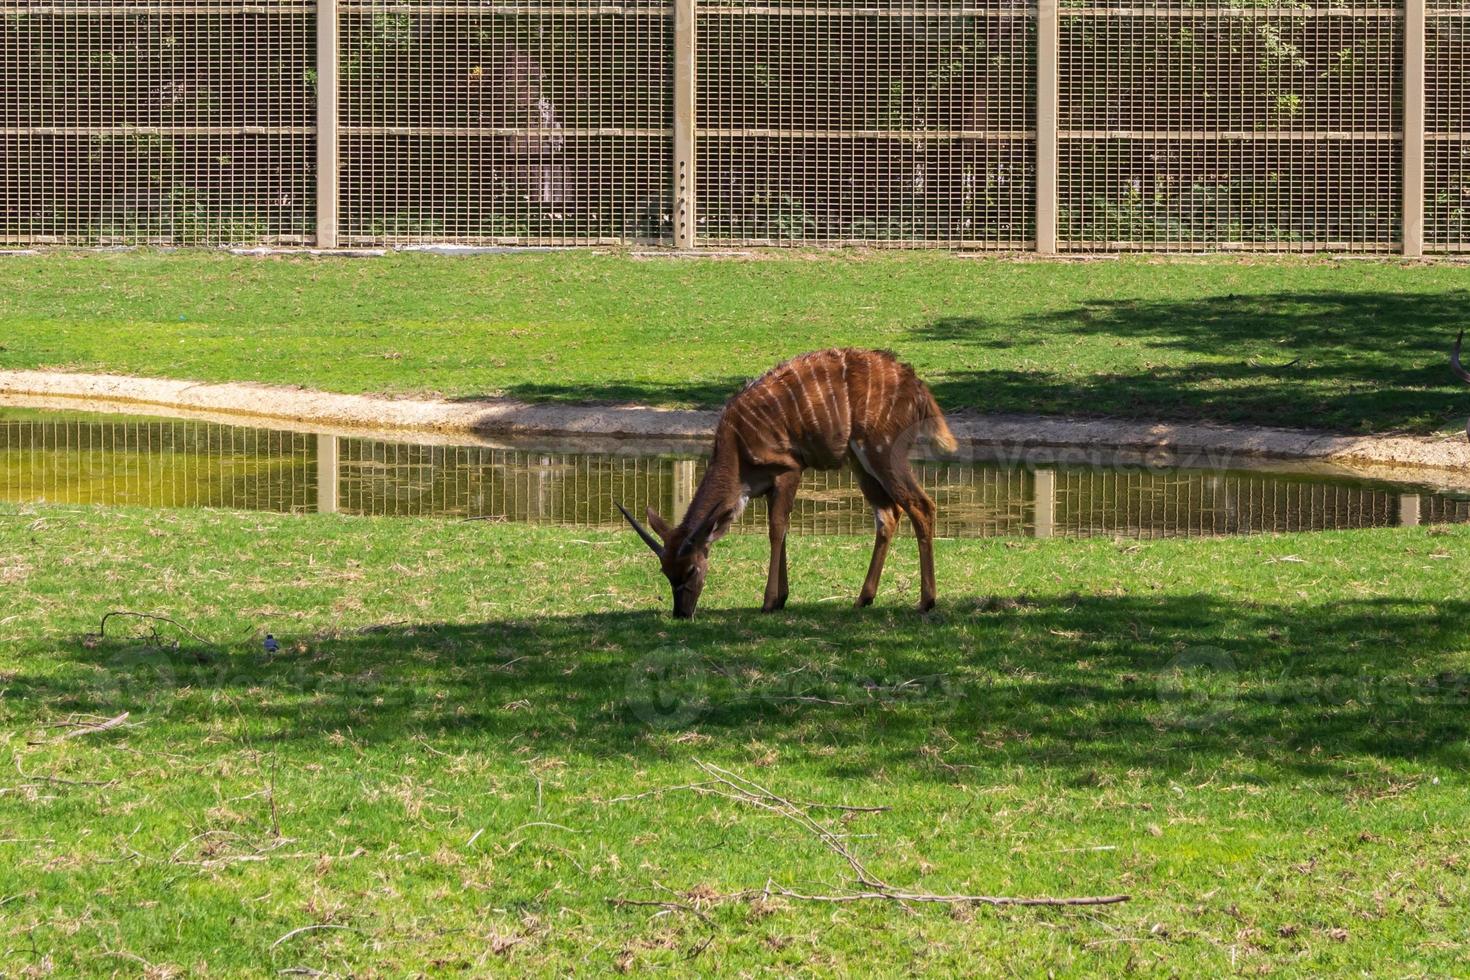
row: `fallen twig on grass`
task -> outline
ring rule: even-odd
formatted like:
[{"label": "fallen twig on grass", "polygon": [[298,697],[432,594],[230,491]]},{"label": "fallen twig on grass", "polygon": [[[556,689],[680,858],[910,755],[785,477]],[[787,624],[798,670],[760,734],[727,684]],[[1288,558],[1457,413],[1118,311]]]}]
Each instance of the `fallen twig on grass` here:
[{"label": "fallen twig on grass", "polygon": [[127,721],[130,712],[125,711],[120,714],[99,723],[78,727],[64,733],[60,736],[60,740],[64,740],[111,730],[121,726]]},{"label": "fallen twig on grass", "polygon": [[[768,879],[764,890],[720,896],[726,900],[776,896],[801,901],[832,903],[849,903],[867,901],[889,901],[904,905],[914,903],[1047,907],[1111,905],[1129,901],[1132,896],[1125,894],[1055,897],[1049,896],[999,896],[918,892],[894,887],[872,873],[844,842],[845,837],[811,816],[808,811],[813,805],[796,803],[745,777],[716,765],[695,759],[695,764],[712,779],[670,788],[723,796],[779,814],[804,829],[846,862],[852,870],[860,890],[830,895],[807,894],[783,887]],[[609,802],[637,799],[669,790],[618,798]],[[861,812],[888,808],[843,808]],[[644,902],[636,904],[671,904]]]},{"label": "fallen twig on grass", "polygon": [[1005,896],[955,895],[909,892],[890,888],[869,892],[859,892],[836,895],[809,895],[774,886],[767,894],[803,901],[835,903],[846,903],[873,900],[886,900],[898,902],[976,904],[996,906],[1096,906],[1122,903],[1130,900],[1131,896],[1126,894],[1099,896],[1061,897],[1013,897]]},{"label": "fallen twig on grass", "polygon": [[[710,780],[701,782],[659,788],[645,792],[617,797],[601,801],[608,804],[627,802],[658,796],[668,793],[685,791],[720,796],[735,799],[741,798],[712,788],[719,784],[717,780]],[[866,806],[807,801],[792,801],[805,809],[826,809],[859,813],[873,813],[890,811],[891,807],[884,805]]]},{"label": "fallen twig on grass", "polygon": [[[102,617],[97,633],[85,635],[98,640],[105,638],[108,621],[115,617],[132,618],[171,625],[192,639],[208,647],[218,648],[218,644],[203,637],[173,618],[166,616],[127,610],[111,610]],[[160,638],[156,628],[153,628],[153,636],[155,640]]]},{"label": "fallen twig on grass", "polygon": [[123,726],[131,713],[126,712],[99,722],[61,722],[48,726],[54,728],[66,728],[71,729],[52,739],[36,739],[27,741],[27,745],[34,746],[50,744],[82,736],[104,732]]},{"label": "fallen twig on grass", "polygon": [[580,834],[585,832],[556,823],[541,821],[537,821],[520,825],[505,835],[507,837],[520,831],[528,828],[537,827],[547,827],[556,829],[575,834]]},{"label": "fallen twig on grass", "polygon": [[353,927],[336,924],[314,924],[300,927],[293,929],[276,940],[268,949],[273,950],[294,937],[307,932],[322,930],[333,930],[356,931]]},{"label": "fallen twig on grass", "polygon": [[109,786],[114,784],[116,780],[101,781],[97,780],[73,780],[51,776],[26,773],[21,766],[19,758],[15,758],[15,765],[18,772],[24,779],[42,782],[65,785],[92,786]]},{"label": "fallen twig on grass", "polygon": [[853,871],[859,884],[870,888],[886,889],[890,887],[866,868],[833,831],[815,820],[802,808],[757,783],[723,768],[695,759],[694,763],[717,781],[733,789],[737,797],[745,797],[747,802],[781,814],[813,834],[827,846],[846,861]]},{"label": "fallen twig on grass", "polygon": [[715,933],[715,925],[708,915],[693,905],[684,902],[630,899],[619,897],[613,897],[606,900],[614,907],[654,907],[664,910],[661,914],[672,911],[693,915],[698,918],[708,931],[703,941],[686,953],[686,959],[694,959],[704,952],[713,941]]}]

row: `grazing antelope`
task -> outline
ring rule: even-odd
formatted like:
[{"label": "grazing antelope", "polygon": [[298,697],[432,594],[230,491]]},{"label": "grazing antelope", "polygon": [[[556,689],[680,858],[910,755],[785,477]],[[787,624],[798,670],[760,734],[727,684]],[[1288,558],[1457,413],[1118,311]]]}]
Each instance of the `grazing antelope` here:
[{"label": "grazing antelope", "polygon": [[[1470,382],[1470,372],[1461,365],[1461,351],[1464,332],[1462,328],[1453,346],[1451,354],[1451,369],[1463,381]],[[1470,437],[1470,421],[1467,421],[1466,430],[1468,439]]]},{"label": "grazing antelope", "polygon": [[921,566],[921,612],[933,608],[935,596],[932,542],[936,509],[909,467],[908,452],[921,434],[943,450],[952,452],[957,445],[928,387],[890,352],[831,348],[801,356],[777,366],[728,400],[717,422],[713,456],[682,521],[673,527],[649,506],[646,512],[652,534],[619,503],[618,508],[658,559],[673,589],[674,617],[692,618],[705,581],[710,546],[728,531],[753,496],[767,498],[771,552],[762,611],[781,610],[788,597],[786,543],[790,515],[802,473],[806,468],[835,469],[852,459],[858,483],[875,513],[876,538],[868,572],[856,603],[860,607],[872,603],[901,510],[909,516],[916,532]]}]

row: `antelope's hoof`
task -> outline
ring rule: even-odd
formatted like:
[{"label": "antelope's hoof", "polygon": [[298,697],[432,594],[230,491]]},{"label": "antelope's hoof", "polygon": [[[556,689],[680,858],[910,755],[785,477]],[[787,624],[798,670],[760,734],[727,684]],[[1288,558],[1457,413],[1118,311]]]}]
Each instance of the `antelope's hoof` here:
[{"label": "antelope's hoof", "polygon": [[926,613],[931,611],[934,609],[936,600],[934,598],[922,599],[916,608],[919,613]]},{"label": "antelope's hoof", "polygon": [[860,595],[856,600],[854,604],[854,608],[864,608],[870,606],[873,602],[875,597],[866,595]]}]

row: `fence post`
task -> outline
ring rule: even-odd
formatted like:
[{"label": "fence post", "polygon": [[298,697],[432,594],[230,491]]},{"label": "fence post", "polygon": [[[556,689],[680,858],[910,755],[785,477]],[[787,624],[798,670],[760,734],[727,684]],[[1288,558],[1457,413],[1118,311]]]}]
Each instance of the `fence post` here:
[{"label": "fence post", "polygon": [[1035,538],[1052,538],[1055,533],[1056,494],[1056,471],[1049,469],[1035,469],[1034,474],[1034,482],[1033,533]]},{"label": "fence post", "polygon": [[673,159],[674,171],[673,228],[674,246],[680,249],[690,249],[696,245],[696,207],[695,194],[696,178],[695,139],[696,117],[696,0],[673,0],[674,60],[674,80]]},{"label": "fence post", "polygon": [[338,435],[318,434],[316,438],[317,454],[317,512],[322,513],[337,513],[340,505],[340,441]]},{"label": "fence post", "polygon": [[1425,202],[1424,195],[1425,165],[1425,78],[1426,0],[1405,0],[1403,70],[1402,213],[1402,251],[1405,256],[1417,257],[1423,255]]},{"label": "fence post", "polygon": [[316,209],[315,242],[318,248],[335,248],[338,243],[338,100],[339,60],[338,37],[339,29],[338,0],[317,0],[316,33],[317,105],[316,128]]},{"label": "fence post", "polygon": [[673,484],[671,521],[676,523],[682,520],[692,500],[696,484],[695,477],[695,461],[691,459],[681,459],[673,462]]},{"label": "fence post", "polygon": [[1038,0],[1037,21],[1035,158],[1036,162],[1035,195],[1036,251],[1040,254],[1049,255],[1057,253],[1058,108],[1059,0]]},{"label": "fence post", "polygon": [[1398,526],[1418,526],[1421,521],[1421,497],[1417,494],[1403,494],[1398,497]]}]

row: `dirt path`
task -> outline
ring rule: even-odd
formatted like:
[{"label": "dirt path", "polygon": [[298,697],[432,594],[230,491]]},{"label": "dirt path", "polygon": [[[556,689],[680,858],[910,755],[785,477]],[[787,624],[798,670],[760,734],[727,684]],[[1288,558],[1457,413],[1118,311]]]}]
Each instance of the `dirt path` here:
[{"label": "dirt path", "polygon": [[[453,401],[336,394],[302,389],[242,383],[215,384],[119,376],[36,371],[0,371],[0,397],[5,403],[80,410],[196,415],[280,426],[485,437],[535,437],[568,440],[646,439],[664,445],[703,440],[711,434],[718,413],[710,410],[670,410],[632,405],[590,406],[527,403],[511,400]],[[1026,416],[998,416],[956,411],[949,416],[963,456],[1014,463],[1069,463],[1102,465],[1119,462],[1222,468],[1258,466],[1274,459],[1280,468],[1429,482],[1456,487],[1470,486],[1470,443],[1465,436],[1355,436],[1287,429]]]}]

